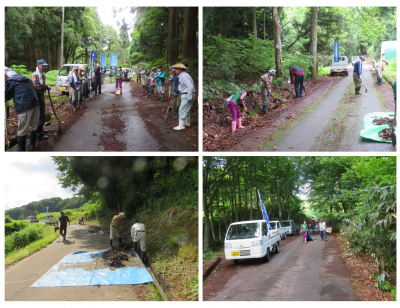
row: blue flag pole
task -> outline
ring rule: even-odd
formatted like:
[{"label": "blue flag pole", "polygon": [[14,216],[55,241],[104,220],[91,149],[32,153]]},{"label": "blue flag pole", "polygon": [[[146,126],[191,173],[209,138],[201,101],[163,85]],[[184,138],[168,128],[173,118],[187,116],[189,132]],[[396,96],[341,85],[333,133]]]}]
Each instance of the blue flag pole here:
[{"label": "blue flag pole", "polygon": [[261,209],[262,209],[263,216],[267,223],[270,230],[273,228],[270,225],[268,216],[263,202],[261,196],[259,192],[259,190],[257,190],[261,205]]},{"label": "blue flag pole", "polygon": [[46,208],[47,214],[48,217],[48,211],[49,207]]}]

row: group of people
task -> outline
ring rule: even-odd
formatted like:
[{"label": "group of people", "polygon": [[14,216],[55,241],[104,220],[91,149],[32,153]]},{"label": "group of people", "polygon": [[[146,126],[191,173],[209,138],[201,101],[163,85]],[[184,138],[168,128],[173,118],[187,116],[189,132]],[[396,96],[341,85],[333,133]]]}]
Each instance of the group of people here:
[{"label": "group of people", "polygon": [[[169,111],[173,111],[172,118],[179,120],[178,126],[174,127],[175,130],[182,130],[186,127],[190,126],[190,110],[196,97],[196,92],[193,79],[191,77],[187,62],[183,62],[169,67],[168,82],[168,99],[170,102]],[[147,93],[154,95],[155,90],[158,96],[156,100],[165,101],[165,87],[166,73],[160,65],[158,68],[154,67],[150,70],[145,70],[142,66],[137,73],[137,82],[140,83]]]},{"label": "group of people", "polygon": [[49,133],[44,128],[46,117],[45,99],[44,95],[46,91],[50,92],[51,87],[46,84],[47,78],[45,73],[48,65],[45,60],[41,59],[37,61],[37,66],[35,72],[31,75],[31,79],[18,74],[7,67],[5,69],[5,96],[7,115],[9,119],[9,100],[13,99],[15,113],[18,115],[18,122],[17,141],[18,147],[15,151],[25,151],[27,144],[26,144],[28,128],[30,132],[30,139],[28,146],[31,150],[35,150],[35,144],[37,139],[46,140],[50,138],[45,134]]},{"label": "group of people", "polygon": [[[232,117],[232,121],[231,125],[232,133],[236,131],[237,128],[241,129],[245,128],[242,123],[240,108],[243,108],[245,112],[249,112],[245,104],[246,98],[252,93],[251,89],[246,91],[239,91],[229,97],[225,102],[225,107],[228,107],[230,111]],[[259,106],[263,113],[268,113],[268,105],[270,98],[272,95],[272,87],[273,77],[276,72],[274,68],[270,68],[267,73],[261,76],[262,84],[261,89],[262,97],[262,101]],[[306,91],[305,87],[304,78],[304,71],[300,67],[296,66],[289,66],[289,72],[290,76],[287,84],[292,84],[296,94],[293,98],[301,98],[304,90],[304,92]]]},{"label": "group of people", "polygon": [[[304,238],[303,239],[304,242],[307,242],[307,240],[312,241],[316,240],[315,238],[311,238],[311,237],[308,230],[309,226],[310,228],[313,233],[314,236],[316,234],[315,233],[317,225],[317,221],[316,221],[313,216],[309,224],[307,224],[306,220],[304,220],[300,227],[300,231],[302,232]],[[326,228],[326,224],[323,219],[320,219],[319,228],[321,239],[327,241]]]}]

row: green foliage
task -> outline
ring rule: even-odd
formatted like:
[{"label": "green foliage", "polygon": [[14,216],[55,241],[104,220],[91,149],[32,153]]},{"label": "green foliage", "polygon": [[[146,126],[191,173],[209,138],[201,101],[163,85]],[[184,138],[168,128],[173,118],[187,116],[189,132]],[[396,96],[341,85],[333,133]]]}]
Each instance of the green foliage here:
[{"label": "green foliage", "polygon": [[31,224],[19,231],[11,233],[5,237],[5,253],[6,255],[14,251],[14,250],[22,248],[37,240],[41,239],[43,236],[43,227],[39,224]]},{"label": "green foliage", "polygon": [[13,221],[11,217],[9,215],[5,215],[5,223],[8,224],[6,223],[11,223]]},{"label": "green foliage", "polygon": [[16,232],[24,228],[30,224],[24,221],[11,221],[13,222],[5,223],[5,234],[6,236],[12,234],[10,233]]},{"label": "green foliage", "polygon": [[25,220],[25,216],[21,214],[18,219],[19,220]]},{"label": "green foliage", "polygon": [[203,251],[203,259],[206,260],[212,259],[218,256],[218,254],[212,251],[213,250],[209,248]]}]

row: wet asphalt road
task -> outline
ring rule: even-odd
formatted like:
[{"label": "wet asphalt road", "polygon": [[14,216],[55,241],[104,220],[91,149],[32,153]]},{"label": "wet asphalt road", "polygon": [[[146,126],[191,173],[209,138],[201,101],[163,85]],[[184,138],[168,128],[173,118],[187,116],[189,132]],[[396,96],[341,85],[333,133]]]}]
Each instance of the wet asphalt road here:
[{"label": "wet asphalt road", "polygon": [[[119,113],[126,126],[124,133],[117,136],[118,140],[126,144],[126,151],[159,151],[162,145],[146,130],[145,123],[146,119],[141,118],[137,109],[137,103],[142,102],[137,98],[130,95],[131,87],[129,83],[123,83],[122,88],[123,90],[121,95],[115,95],[115,84],[106,84],[102,86],[102,94],[91,100],[86,104],[88,107],[85,111],[85,115],[79,119],[77,123],[73,125],[55,146],[53,151],[104,151],[104,147],[100,141],[100,137],[103,133],[112,132],[109,128],[104,126],[102,120],[110,118],[113,114],[103,114],[104,110],[110,112],[110,107],[116,106],[121,107]],[[177,139],[179,135],[172,127],[164,128],[168,134],[168,139],[166,141],[166,146],[175,151],[187,151],[189,150],[174,142],[174,131]]]},{"label": "wet asphalt road", "polygon": [[299,235],[289,237],[282,242],[280,254],[271,253],[269,262],[257,260],[240,261],[240,265],[235,265],[231,260],[231,266],[237,266],[237,273],[231,277],[222,290],[207,298],[208,301],[351,301],[356,299],[351,282],[347,275],[344,264],[328,233],[328,241],[322,241],[318,231],[316,236],[311,235],[317,241],[302,242]]},{"label": "wet asphalt road", "polygon": [[[30,286],[66,255],[78,251],[92,251],[107,250],[109,247],[109,237],[100,235],[87,235],[91,227],[84,225],[72,225],[67,227],[67,232],[66,241],[62,241],[61,235],[51,244],[41,250],[26,258],[5,270],[5,301],[117,301],[137,301],[138,297],[131,287],[123,285],[111,286],[59,287],[41,287],[30,288]],[[117,244],[114,240],[114,246]]]},{"label": "wet asphalt road", "polygon": [[[372,65],[363,65],[363,81],[367,87],[369,93],[365,93],[364,86],[361,90],[363,95],[354,96],[353,69],[349,65],[349,76],[344,76],[342,80],[330,89],[328,93],[323,97],[318,105],[303,118],[291,127],[277,143],[277,151],[379,151],[392,152],[397,150],[390,144],[377,142],[360,137],[360,132],[363,128],[363,116],[372,112],[388,111],[380,101],[376,90],[373,85],[375,80],[370,71]],[[342,112],[347,113],[347,116],[342,117],[345,121],[340,123],[345,130],[337,136],[329,127],[334,119],[340,117],[337,110],[342,106]],[[336,140],[335,145],[326,146],[326,141],[331,135]],[[351,98],[355,98],[354,102],[350,106],[345,105]],[[270,147],[266,147],[262,151],[271,151]]]}]

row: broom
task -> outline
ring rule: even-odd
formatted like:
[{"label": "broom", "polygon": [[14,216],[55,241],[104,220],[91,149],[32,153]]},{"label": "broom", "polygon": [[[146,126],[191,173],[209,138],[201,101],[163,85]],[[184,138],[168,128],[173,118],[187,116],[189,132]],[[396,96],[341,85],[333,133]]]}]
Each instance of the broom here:
[{"label": "broom", "polygon": [[55,111],[52,101],[50,93],[50,91],[47,87],[48,94],[50,101],[53,112],[55,116],[59,123],[58,134],[61,134],[61,122],[58,118]]}]

